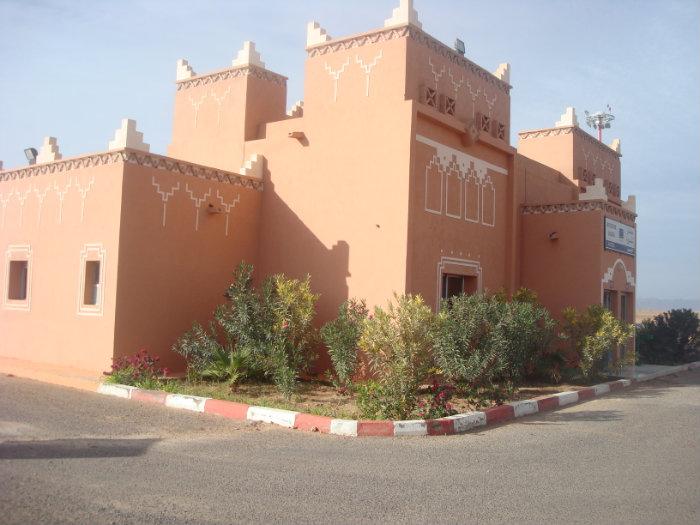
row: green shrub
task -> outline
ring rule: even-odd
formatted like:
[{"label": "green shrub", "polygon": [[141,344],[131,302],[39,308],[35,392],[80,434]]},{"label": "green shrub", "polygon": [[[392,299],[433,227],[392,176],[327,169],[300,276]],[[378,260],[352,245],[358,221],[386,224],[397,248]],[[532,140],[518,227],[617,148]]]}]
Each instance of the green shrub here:
[{"label": "green shrub", "polygon": [[700,360],[700,320],[697,313],[689,309],[674,309],[655,316],[653,319],[644,320],[638,327],[636,333],[636,340],[637,356],[640,362],[648,364],[675,365]]},{"label": "green shrub", "polygon": [[632,335],[633,325],[625,325],[615,318],[611,312],[600,305],[591,305],[583,312],[578,312],[572,308],[564,309],[561,335],[573,363],[585,379],[600,377],[607,367],[611,372],[616,372],[629,362],[630,357],[626,356],[622,359],[614,360],[608,364],[608,355],[617,348],[625,344]]},{"label": "green shrub", "polygon": [[288,278],[283,275],[275,275],[265,279],[260,291],[254,288],[252,282],[253,266],[242,262],[234,272],[234,280],[226,292],[228,302],[217,307],[209,331],[197,323],[175,343],[173,350],[188,359],[188,375],[197,377],[224,380],[234,383],[244,378],[270,378],[288,398],[294,392],[299,375],[307,369],[314,356],[311,350],[315,341],[313,322],[317,297],[311,292],[309,277],[302,281]]},{"label": "green shrub", "polygon": [[336,387],[346,389],[352,387],[352,380],[357,368],[358,346],[363,327],[363,323],[367,316],[368,312],[365,301],[352,299],[343,303],[339,308],[338,317],[334,320],[327,323],[321,328],[321,335],[326,346],[334,369]]},{"label": "green shrub", "polygon": [[503,382],[516,382],[538,370],[539,357],[547,351],[554,336],[554,323],[546,309],[534,301],[514,300],[508,303],[503,295],[487,296],[478,294],[458,296],[444,302],[439,317],[438,328],[435,333],[434,347],[436,362],[448,379],[477,388]]},{"label": "green shrub", "polygon": [[435,320],[432,312],[420,296],[405,295],[400,297],[395,294],[394,299],[385,310],[380,307],[375,307],[375,313],[364,321],[364,326],[359,345],[362,351],[366,354],[371,373],[379,386],[372,391],[372,395],[378,398],[377,405],[382,417],[392,419],[404,419],[411,416],[416,406],[418,388],[426,379],[432,364],[431,340]]}]

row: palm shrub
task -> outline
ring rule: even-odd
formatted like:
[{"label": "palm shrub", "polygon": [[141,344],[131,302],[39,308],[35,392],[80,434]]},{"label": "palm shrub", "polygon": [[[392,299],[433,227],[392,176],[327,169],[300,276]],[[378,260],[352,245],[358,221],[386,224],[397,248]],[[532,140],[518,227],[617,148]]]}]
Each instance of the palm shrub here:
[{"label": "palm shrub", "polygon": [[640,362],[650,364],[675,365],[700,360],[700,320],[697,313],[689,309],[674,309],[657,315],[652,319],[645,319],[638,327],[636,333],[636,340],[637,356]]},{"label": "palm shrub", "polygon": [[317,296],[311,293],[309,276],[303,280],[291,279],[280,274],[266,278],[259,291],[253,285],[253,266],[242,262],[235,270],[233,283],[229,286],[225,294],[228,301],[215,309],[213,321],[208,331],[197,323],[175,343],[173,350],[188,359],[188,375],[221,380],[237,381],[247,377],[254,378],[270,378],[287,398],[294,392],[299,374],[305,372],[314,357],[312,350],[315,339],[313,320]]},{"label": "palm shrub", "polygon": [[351,299],[342,303],[339,309],[337,318],[325,324],[321,329],[321,336],[327,348],[333,367],[335,377],[334,382],[338,388],[347,389],[352,387],[352,379],[357,369],[358,347],[364,321],[369,313],[364,300]]},{"label": "palm shrub", "polygon": [[633,327],[621,322],[608,310],[600,305],[591,305],[581,313],[572,308],[567,308],[562,312],[561,337],[569,353],[576,361],[576,366],[581,375],[586,379],[600,377],[607,367],[613,372],[619,371],[623,366],[629,362],[631,355],[608,364],[607,356],[615,349],[625,344],[632,335]]},{"label": "palm shrub", "polygon": [[375,382],[361,398],[360,406],[373,406],[376,410],[374,416],[395,419],[404,419],[410,417],[416,408],[418,389],[426,380],[433,363],[432,356],[432,333],[435,321],[433,313],[420,296],[407,295],[395,296],[386,309],[375,307],[374,315],[365,319],[359,346],[366,356]]}]

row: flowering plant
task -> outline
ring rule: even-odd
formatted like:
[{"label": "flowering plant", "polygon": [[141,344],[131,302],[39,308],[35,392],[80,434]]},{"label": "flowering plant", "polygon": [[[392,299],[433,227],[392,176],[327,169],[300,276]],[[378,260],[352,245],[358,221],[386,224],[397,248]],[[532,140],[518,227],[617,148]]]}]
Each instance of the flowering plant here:
[{"label": "flowering plant", "polygon": [[435,419],[457,414],[450,402],[453,396],[455,391],[454,387],[445,384],[441,384],[435,379],[428,390],[429,395],[427,399],[420,399],[417,404],[417,414],[420,419]]},{"label": "flowering plant", "polygon": [[122,356],[113,360],[112,369],[110,373],[106,373],[110,382],[128,385],[148,387],[158,385],[160,377],[166,376],[168,372],[167,368],[161,368],[158,363],[160,358],[156,356],[152,356],[144,349],[142,349],[134,355],[128,356]]}]

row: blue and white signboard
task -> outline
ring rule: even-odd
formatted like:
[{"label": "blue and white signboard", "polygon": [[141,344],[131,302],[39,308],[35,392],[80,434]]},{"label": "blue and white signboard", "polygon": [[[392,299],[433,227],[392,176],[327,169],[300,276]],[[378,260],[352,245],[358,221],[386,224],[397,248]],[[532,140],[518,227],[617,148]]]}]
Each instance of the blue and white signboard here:
[{"label": "blue and white signboard", "polygon": [[636,251],[636,233],[634,228],[625,224],[619,222],[605,217],[605,236],[604,245],[605,249],[614,251],[634,256]]}]

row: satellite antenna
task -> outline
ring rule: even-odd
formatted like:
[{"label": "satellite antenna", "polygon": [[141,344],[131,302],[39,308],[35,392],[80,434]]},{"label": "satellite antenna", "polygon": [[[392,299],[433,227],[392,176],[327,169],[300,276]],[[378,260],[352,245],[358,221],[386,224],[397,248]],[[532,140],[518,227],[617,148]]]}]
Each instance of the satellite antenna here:
[{"label": "satellite antenna", "polygon": [[599,111],[592,114],[585,110],[586,121],[588,126],[598,130],[598,140],[602,142],[603,129],[609,129],[615,118],[609,104],[605,106],[607,111]]},{"label": "satellite antenna", "polygon": [[458,53],[463,56],[465,55],[466,49],[465,44],[461,39],[457,38],[454,43],[454,47],[457,52]]}]

